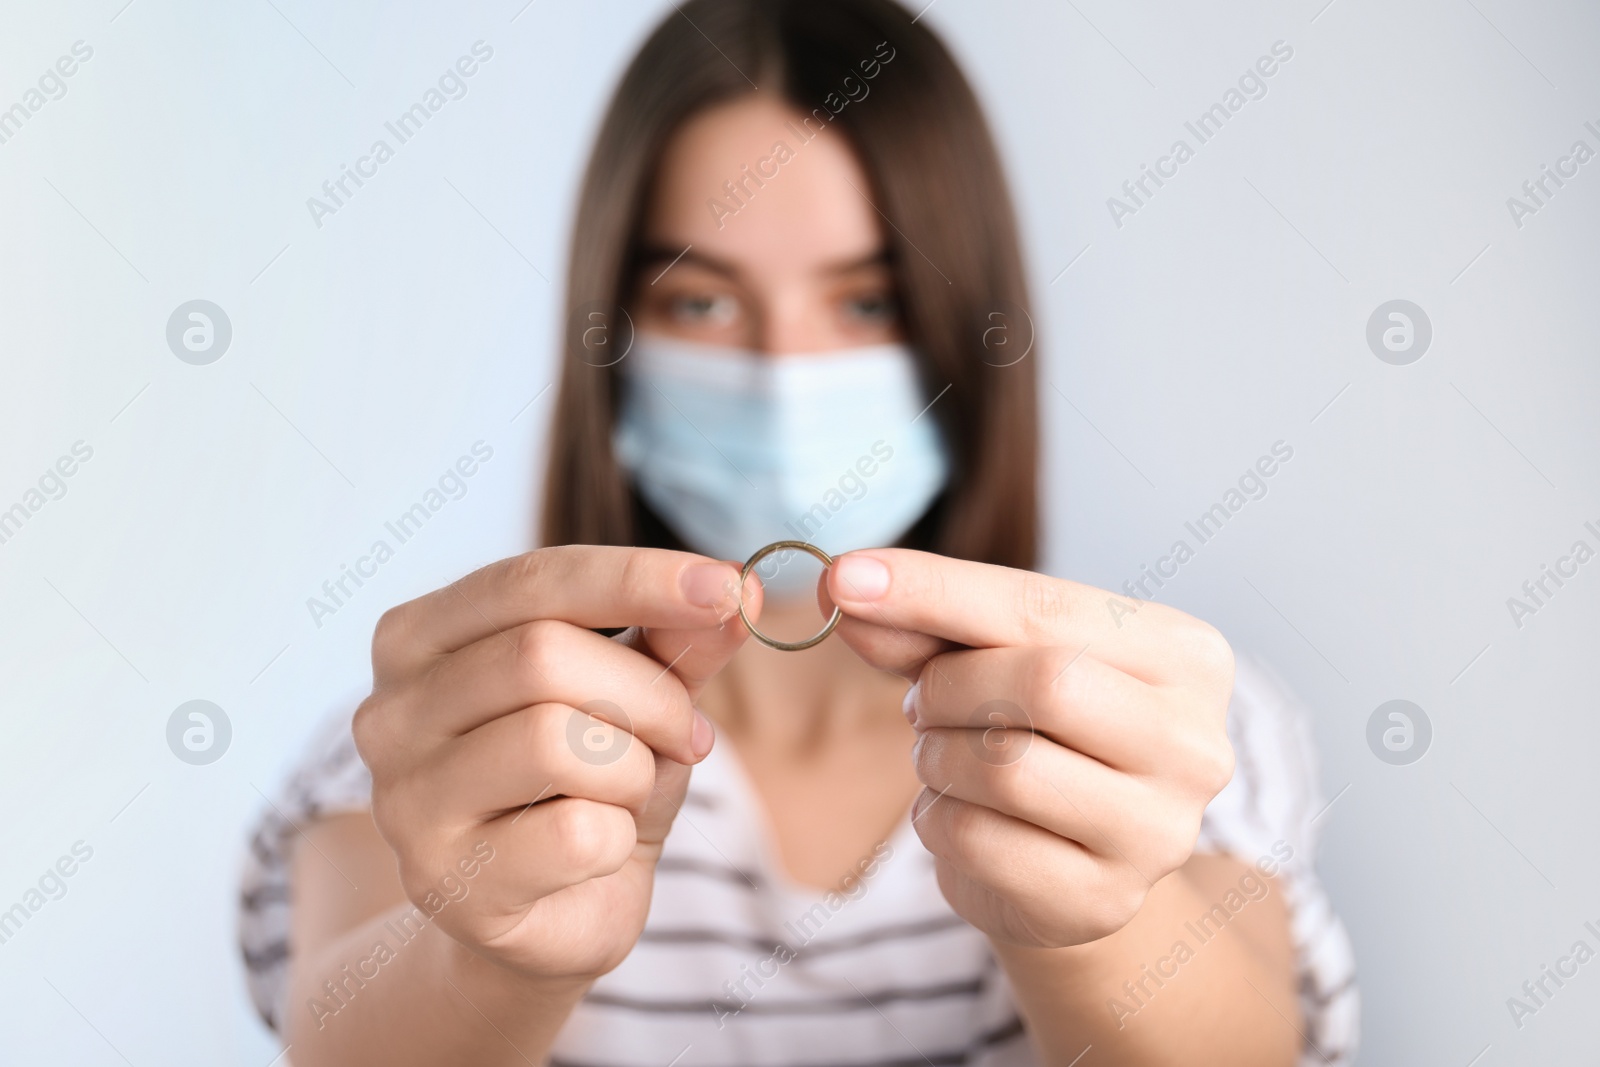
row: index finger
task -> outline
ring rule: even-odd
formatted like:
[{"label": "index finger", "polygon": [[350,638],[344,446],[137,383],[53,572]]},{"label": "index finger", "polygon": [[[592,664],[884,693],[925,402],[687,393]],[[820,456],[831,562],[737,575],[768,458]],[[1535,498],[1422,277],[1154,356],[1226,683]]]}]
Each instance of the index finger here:
[{"label": "index finger", "polygon": [[483,638],[536,619],[555,619],[590,629],[637,626],[676,629],[716,628],[729,609],[729,590],[738,590],[738,570],[730,564],[681,551],[628,547],[568,545],[540,549],[488,565],[443,588],[389,610],[381,619],[374,640],[374,672],[406,672]]},{"label": "index finger", "polygon": [[[743,644],[749,634],[734,607],[715,628],[637,628],[621,636],[620,640],[665,665],[682,683],[691,701],[697,700],[704,687],[727,663]],[[763,590],[757,585],[745,598],[746,614],[757,620],[764,600]],[[737,587],[730,587],[730,597],[738,598]]]}]

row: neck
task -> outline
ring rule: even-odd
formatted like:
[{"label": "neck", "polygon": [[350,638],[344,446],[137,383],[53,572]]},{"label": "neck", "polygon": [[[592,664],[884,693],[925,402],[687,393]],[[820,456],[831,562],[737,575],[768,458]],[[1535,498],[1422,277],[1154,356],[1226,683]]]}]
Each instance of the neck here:
[{"label": "neck", "polygon": [[[865,665],[838,636],[833,635],[814,647],[797,652],[777,651],[751,638],[703,692],[698,705],[720,728],[741,744],[782,748],[800,755],[814,752],[860,730],[874,728],[897,717],[906,682]],[[765,632],[786,636],[814,631],[822,625],[816,607],[801,602],[772,602],[763,608],[760,624]]]}]

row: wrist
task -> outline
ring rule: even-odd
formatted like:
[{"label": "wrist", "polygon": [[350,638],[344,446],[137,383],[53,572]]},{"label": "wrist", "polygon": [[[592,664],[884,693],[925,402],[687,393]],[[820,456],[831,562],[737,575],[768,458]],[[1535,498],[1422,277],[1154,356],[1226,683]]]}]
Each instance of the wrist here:
[{"label": "wrist", "polygon": [[435,952],[439,975],[449,983],[445,988],[446,993],[466,1000],[473,1006],[492,1015],[489,1005],[513,1008],[534,1005],[569,1009],[579,1002],[593,984],[594,978],[568,975],[546,975],[530,972],[475,950],[447,935],[441,930],[435,930],[437,937]]},{"label": "wrist", "polygon": [[1099,1004],[1108,988],[1119,988],[1131,969],[1137,978],[1139,963],[1147,954],[1171,947],[1171,937],[1182,932],[1175,917],[1184,910],[1183,905],[1193,899],[1193,889],[1181,869],[1156,882],[1134,915],[1122,926],[1092,940],[1059,947],[1042,947],[1009,943],[990,938],[993,953],[1015,987],[1042,985],[1067,998],[1086,997]]}]

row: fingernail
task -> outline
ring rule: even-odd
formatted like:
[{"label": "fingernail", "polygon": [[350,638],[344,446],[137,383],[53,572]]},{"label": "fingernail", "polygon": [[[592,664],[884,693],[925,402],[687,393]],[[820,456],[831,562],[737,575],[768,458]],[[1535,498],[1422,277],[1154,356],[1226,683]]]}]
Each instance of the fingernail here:
[{"label": "fingernail", "polygon": [[703,759],[712,749],[716,732],[709,720],[699,709],[694,709],[694,722],[691,740],[691,747],[697,759]]},{"label": "fingernail", "polygon": [[907,722],[914,727],[917,720],[916,702],[919,692],[920,680],[909,688],[904,696],[902,710]]},{"label": "fingernail", "polygon": [[847,555],[835,562],[833,567],[839,590],[846,598],[859,601],[871,601],[879,599],[889,590],[890,574],[885,564],[871,556]]},{"label": "fingernail", "polygon": [[737,574],[726,564],[707,562],[694,564],[685,568],[680,574],[680,588],[687,602],[699,607],[714,608],[722,604],[737,585]]}]

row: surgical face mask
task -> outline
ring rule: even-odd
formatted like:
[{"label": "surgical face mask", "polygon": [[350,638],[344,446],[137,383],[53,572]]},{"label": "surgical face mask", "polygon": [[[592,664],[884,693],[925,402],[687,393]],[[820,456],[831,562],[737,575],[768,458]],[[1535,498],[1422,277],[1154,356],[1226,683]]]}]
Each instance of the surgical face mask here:
[{"label": "surgical face mask", "polygon": [[[717,559],[741,560],[774,540],[805,540],[830,553],[894,544],[918,521],[948,482],[947,453],[918,378],[914,356],[905,344],[888,344],[813,354],[774,356],[641,334],[618,369],[622,374],[621,406],[613,437],[614,453],[645,501],[689,548]],[[793,596],[814,588],[816,572],[787,552],[764,559],[756,571],[770,595]]]}]

